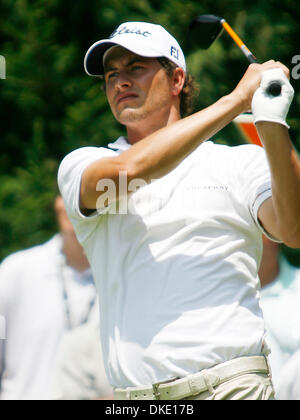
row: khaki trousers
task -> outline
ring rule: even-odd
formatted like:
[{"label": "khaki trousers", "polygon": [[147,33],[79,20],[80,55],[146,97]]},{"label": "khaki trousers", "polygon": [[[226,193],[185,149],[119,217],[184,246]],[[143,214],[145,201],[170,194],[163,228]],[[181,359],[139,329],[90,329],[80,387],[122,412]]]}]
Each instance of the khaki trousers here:
[{"label": "khaki trousers", "polygon": [[187,398],[184,400],[275,400],[274,390],[272,382],[268,374],[258,374],[252,373],[238,376],[219,385],[214,388],[212,387],[207,391],[203,392],[197,396]]}]

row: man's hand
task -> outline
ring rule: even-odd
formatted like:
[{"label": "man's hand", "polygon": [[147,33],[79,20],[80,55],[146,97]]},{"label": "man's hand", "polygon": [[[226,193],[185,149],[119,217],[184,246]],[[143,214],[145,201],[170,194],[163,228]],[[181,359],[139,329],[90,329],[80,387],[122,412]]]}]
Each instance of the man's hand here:
[{"label": "man's hand", "polygon": [[[285,74],[281,68],[274,68],[263,72],[260,86],[254,94],[252,101],[252,112],[255,124],[262,121],[277,123],[289,128],[288,124],[286,122],[286,118],[292,101],[294,96],[294,90]],[[281,86],[281,94],[278,96],[273,96],[268,93],[268,88],[271,82],[276,80]]]},{"label": "man's hand", "polygon": [[254,63],[249,66],[246,72],[241,80],[234,90],[234,93],[238,94],[242,100],[243,106],[243,112],[251,111],[252,102],[253,96],[257,89],[260,87],[263,73],[268,70],[275,69],[282,69],[286,77],[289,78],[289,70],[286,66],[279,62],[275,62],[274,60],[271,60],[262,64],[258,64]]}]

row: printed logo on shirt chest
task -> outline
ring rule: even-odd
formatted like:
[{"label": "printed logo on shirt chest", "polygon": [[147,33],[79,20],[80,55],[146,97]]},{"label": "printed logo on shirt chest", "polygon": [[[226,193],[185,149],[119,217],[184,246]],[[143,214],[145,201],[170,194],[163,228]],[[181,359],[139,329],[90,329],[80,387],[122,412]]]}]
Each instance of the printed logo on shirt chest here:
[{"label": "printed logo on shirt chest", "polygon": [[187,191],[199,191],[203,190],[208,191],[216,191],[225,192],[229,192],[229,187],[226,185],[198,185],[194,186],[190,186],[186,187]]},{"label": "printed logo on shirt chest", "polygon": [[232,196],[230,193],[230,187],[225,184],[216,184],[212,183],[210,184],[206,184],[188,185],[182,185],[180,193],[180,200],[184,209],[186,209],[190,214],[191,210],[193,212],[211,211],[210,210],[216,211],[219,210],[223,211],[231,208],[232,204]]},{"label": "printed logo on shirt chest", "polygon": [[[229,194],[229,187],[226,185],[204,185],[178,186],[173,189],[164,184],[164,188],[161,183],[159,188],[148,189],[147,194],[145,189],[140,191],[132,197],[133,200],[129,204],[130,210],[139,214],[150,215],[163,210],[169,212],[171,216],[178,212],[183,214],[192,210],[214,207],[214,209],[223,208],[228,205]],[[224,192],[228,198],[224,199]]]}]

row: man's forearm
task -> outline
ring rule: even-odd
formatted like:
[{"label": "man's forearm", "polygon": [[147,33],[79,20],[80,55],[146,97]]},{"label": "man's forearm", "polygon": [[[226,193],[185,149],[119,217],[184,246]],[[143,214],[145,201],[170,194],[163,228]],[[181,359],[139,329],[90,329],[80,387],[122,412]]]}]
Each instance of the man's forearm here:
[{"label": "man's forearm", "polygon": [[[128,191],[131,180],[141,179],[147,183],[162,177],[171,171],[203,142],[211,137],[230,122],[245,109],[244,101],[238,92],[233,92],[229,95],[224,97],[209,107],[188,117],[179,120],[157,131],[141,140],[117,157],[111,158],[104,158],[91,164],[84,172],[82,177],[80,202],[82,209],[94,209],[97,201],[103,190],[98,188],[100,181],[110,179],[118,187],[120,182],[125,182],[128,187],[121,190]],[[120,198],[118,194],[109,199],[110,204]],[[119,193],[120,188],[115,189]]]},{"label": "man's forearm", "polygon": [[163,128],[152,134],[134,145],[128,150],[122,153],[120,159],[127,162],[127,167],[129,167],[130,178],[143,178],[147,183],[153,179],[157,179],[167,174],[199,146],[203,142],[211,137],[225,126],[244,110],[238,94],[233,93],[222,98],[214,104],[207,108],[190,116],[178,121],[171,125]]},{"label": "man's forearm", "polygon": [[300,162],[297,153],[292,144],[289,136],[288,129],[282,125],[265,122],[261,122],[256,125],[266,152],[271,172],[272,182],[272,190],[273,204],[276,220],[277,229],[282,240],[290,246],[300,247]]}]

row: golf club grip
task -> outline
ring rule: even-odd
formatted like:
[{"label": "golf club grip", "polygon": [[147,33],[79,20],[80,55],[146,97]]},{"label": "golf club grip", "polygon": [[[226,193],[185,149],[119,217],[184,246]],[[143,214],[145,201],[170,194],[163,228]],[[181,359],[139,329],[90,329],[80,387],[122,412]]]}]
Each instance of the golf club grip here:
[{"label": "golf club grip", "polygon": [[[279,82],[273,81],[275,82],[271,82],[266,90],[266,93],[274,97],[280,96],[281,94],[281,85]],[[247,57],[250,63],[259,63],[257,59],[252,55],[254,54],[248,54]]]}]

